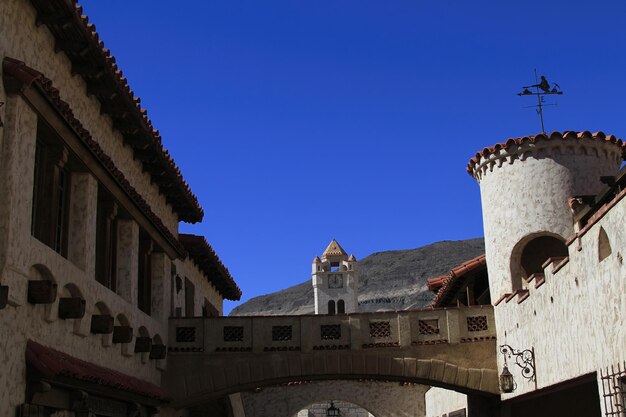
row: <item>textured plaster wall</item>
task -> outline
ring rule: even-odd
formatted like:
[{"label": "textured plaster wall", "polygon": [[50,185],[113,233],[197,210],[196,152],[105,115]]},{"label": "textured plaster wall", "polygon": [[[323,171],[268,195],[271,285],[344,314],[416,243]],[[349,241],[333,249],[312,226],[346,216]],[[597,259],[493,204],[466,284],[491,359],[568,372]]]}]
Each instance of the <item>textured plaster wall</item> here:
[{"label": "textured plaster wall", "polygon": [[[341,299],[345,301],[345,313],[353,313],[358,311],[358,303],[357,299],[358,295],[359,277],[357,269],[348,270],[350,267],[354,267],[355,263],[345,261],[341,261],[341,269],[347,269],[334,272],[317,271],[318,266],[322,268],[326,266],[330,267],[330,262],[321,263],[319,264],[313,263],[312,268],[312,284],[314,288],[314,296],[315,314],[328,314],[328,301],[333,300],[336,302]],[[329,276],[337,274],[342,274],[343,284],[342,288],[329,288],[328,284]]]},{"label": "textured plaster wall", "polygon": [[537,233],[548,232],[565,240],[573,233],[572,215],[566,200],[573,196],[596,194],[601,188],[600,176],[613,175],[619,167],[620,157],[619,147],[612,144],[587,141],[586,145],[564,146],[561,141],[540,142],[524,160],[518,158],[505,160],[500,167],[496,166],[484,173],[479,180],[480,184],[488,270],[491,277],[504,277],[500,279],[490,279],[491,299],[496,300],[503,294],[511,291],[513,285],[511,275],[511,255],[516,244],[525,238]]},{"label": "textured plaster wall", "polygon": [[[177,274],[183,279],[188,278],[193,284],[195,288],[194,303],[194,316],[198,317],[202,316],[202,309],[205,297],[209,300],[210,304],[219,311],[219,315],[223,315],[223,298],[213,285],[208,281],[206,277],[190,259],[186,259],[176,261],[177,269]],[[183,288],[177,293],[175,293],[173,300],[175,307],[181,307],[183,316],[185,313],[185,289],[183,283]]]},{"label": "textured plaster wall", "polygon": [[426,417],[440,417],[451,412],[463,409],[467,409],[467,395],[437,387],[431,387],[425,394]]},{"label": "textured plaster wall", "polygon": [[[569,247],[570,261],[556,273],[552,273],[553,265],[549,265],[545,270],[545,284],[536,289],[533,283],[529,286],[530,297],[520,304],[514,302],[502,303],[495,308],[496,320],[500,343],[507,343],[516,348],[526,348],[535,347],[537,386],[541,388],[582,375],[602,370],[626,360],[626,327],[623,322],[626,315],[626,267],[623,263],[623,257],[626,252],[626,232],[624,228],[626,213],[626,200],[622,200],[580,239],[580,243],[574,241]],[[603,226],[612,245],[612,254],[600,263],[598,253],[599,230]],[[504,398],[520,395],[533,389],[533,384],[517,377],[518,389],[512,394],[506,394]],[[503,361],[499,356],[499,367]]]},{"label": "textured plaster wall", "polygon": [[[622,200],[585,234],[569,245],[569,262],[555,272],[553,263],[545,267],[545,283],[537,288],[535,280],[524,286],[529,290],[529,297],[518,304],[518,296],[495,307],[495,316],[499,344],[508,344],[517,349],[534,348],[536,361],[536,388],[540,389],[587,374],[592,373],[626,360],[626,327],[623,321],[626,314],[626,271],[622,258],[626,250],[626,232],[625,228],[626,200]],[[586,143],[584,152],[578,147],[566,148],[553,144],[543,153],[494,168],[480,179],[487,254],[492,299],[497,300],[501,294],[511,291],[511,253],[516,243],[529,234],[540,231],[550,231],[566,239],[574,233],[572,214],[566,202],[570,196],[597,193],[602,186],[598,177],[616,173],[621,161],[615,145]],[[520,369],[509,360],[509,366],[518,386],[514,393],[502,395],[505,400],[535,390],[534,384],[520,376]],[[604,227],[612,247],[612,255],[599,262],[599,243],[600,227]],[[502,370],[503,358],[498,355],[498,367]]]},{"label": "textured plaster wall", "polygon": [[266,388],[257,393],[249,392],[242,392],[241,396],[247,417],[267,417],[279,415],[293,417],[300,411],[308,408],[313,404],[332,400],[350,403],[367,410],[376,417],[422,417],[425,411],[424,400],[424,393],[428,387],[417,385],[402,386],[398,383],[389,382],[351,381],[325,381],[297,385]]}]

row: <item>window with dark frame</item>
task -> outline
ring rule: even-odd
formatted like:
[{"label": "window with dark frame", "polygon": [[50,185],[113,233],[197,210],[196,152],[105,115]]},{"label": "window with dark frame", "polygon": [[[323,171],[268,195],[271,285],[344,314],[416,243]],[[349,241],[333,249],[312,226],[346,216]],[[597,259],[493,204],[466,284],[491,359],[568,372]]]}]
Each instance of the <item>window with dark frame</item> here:
[{"label": "window with dark frame", "polygon": [[115,292],[117,285],[116,278],[116,258],[117,224],[116,220],[118,208],[117,204],[113,198],[103,186],[99,184],[98,189],[97,222],[96,235],[96,280],[103,285]]},{"label": "window with dark frame", "polygon": [[195,287],[191,281],[187,278],[185,278],[185,317],[195,317]]},{"label": "window with dark frame", "polygon": [[67,256],[70,186],[70,177],[68,167],[69,152],[59,137],[40,120],[38,124],[35,154],[34,181],[33,192],[31,234],[36,238],[63,256]]},{"label": "window with dark frame", "polygon": [[142,230],[140,230],[138,257],[138,289],[137,294],[138,296],[137,305],[140,310],[149,315],[151,314],[151,287],[152,283],[151,264],[151,256],[153,249],[153,242],[147,234]]}]

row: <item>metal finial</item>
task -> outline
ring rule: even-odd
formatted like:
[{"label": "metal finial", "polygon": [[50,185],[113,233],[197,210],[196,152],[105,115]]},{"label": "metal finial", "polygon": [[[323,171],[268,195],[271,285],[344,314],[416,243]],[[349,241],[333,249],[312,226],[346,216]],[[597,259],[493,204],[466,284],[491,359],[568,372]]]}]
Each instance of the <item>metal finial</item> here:
[{"label": "metal finial", "polygon": [[[537,97],[538,103],[536,106],[530,106],[538,109],[536,111],[539,116],[541,124],[541,131],[545,133],[543,114],[543,106],[555,106],[555,103],[545,103],[544,99],[546,95],[562,95],[563,93],[558,84],[552,82],[552,88],[545,76],[541,76],[540,82],[537,77],[537,70],[534,68],[535,80],[535,84],[527,86],[523,86],[523,91],[517,94],[519,96],[527,96],[531,95]],[[534,87],[535,91],[531,91]]]}]

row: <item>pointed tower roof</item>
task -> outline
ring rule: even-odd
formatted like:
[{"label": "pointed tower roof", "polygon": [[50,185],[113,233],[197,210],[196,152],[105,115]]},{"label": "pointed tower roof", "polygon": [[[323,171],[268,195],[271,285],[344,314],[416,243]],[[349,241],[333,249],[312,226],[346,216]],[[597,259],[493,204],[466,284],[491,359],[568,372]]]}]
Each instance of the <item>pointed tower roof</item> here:
[{"label": "pointed tower roof", "polygon": [[321,261],[319,257],[317,256],[316,255],[313,261],[313,263],[318,264],[316,263],[321,263]]},{"label": "pointed tower roof", "polygon": [[351,254],[348,259],[348,261],[355,262],[357,261],[354,255],[352,254]]},{"label": "pointed tower roof", "polygon": [[325,250],[322,255],[322,258],[337,257],[346,257],[346,259],[348,255],[345,251],[335,239],[333,239],[329,244]]}]

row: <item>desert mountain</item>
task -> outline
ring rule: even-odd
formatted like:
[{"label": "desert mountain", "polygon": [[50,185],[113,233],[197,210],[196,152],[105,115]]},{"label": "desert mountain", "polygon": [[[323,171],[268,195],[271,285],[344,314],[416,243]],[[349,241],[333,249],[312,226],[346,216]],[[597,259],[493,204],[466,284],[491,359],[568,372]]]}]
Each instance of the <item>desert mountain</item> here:
[{"label": "desert mountain", "polygon": [[[394,250],[374,253],[357,262],[360,275],[359,302],[360,311],[399,310],[424,307],[432,300],[433,294],[427,289],[426,279],[446,274],[450,269],[485,252],[483,238],[476,238],[462,241],[443,241],[410,250]],[[312,285],[310,278],[300,284],[269,294],[256,297],[251,299],[232,310],[230,316],[260,315],[312,314],[314,310]]]}]

